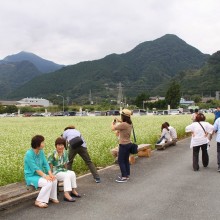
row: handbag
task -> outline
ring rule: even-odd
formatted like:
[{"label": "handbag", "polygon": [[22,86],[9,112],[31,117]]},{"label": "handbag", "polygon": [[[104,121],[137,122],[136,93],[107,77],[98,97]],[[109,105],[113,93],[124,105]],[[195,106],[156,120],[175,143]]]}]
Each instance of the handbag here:
[{"label": "handbag", "polygon": [[[133,154],[137,154],[138,152],[138,145],[135,143],[131,143],[130,153]],[[134,130],[134,128],[132,125],[132,129],[134,138],[134,142],[136,142],[136,138]]]},{"label": "handbag", "polygon": [[72,138],[69,142],[69,143],[72,148],[76,148],[81,146],[83,143],[83,141],[81,137],[77,136],[78,137]]},{"label": "handbag", "polygon": [[130,153],[133,154],[137,154],[138,152],[138,145],[134,143],[131,143]]}]

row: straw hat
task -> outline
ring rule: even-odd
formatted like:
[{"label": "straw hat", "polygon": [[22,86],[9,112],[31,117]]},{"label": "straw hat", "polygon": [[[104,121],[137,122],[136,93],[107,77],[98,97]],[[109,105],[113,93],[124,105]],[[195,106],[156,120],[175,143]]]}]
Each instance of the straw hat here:
[{"label": "straw hat", "polygon": [[127,109],[124,109],[119,113],[128,117],[130,117],[132,115],[132,111],[131,111]]}]

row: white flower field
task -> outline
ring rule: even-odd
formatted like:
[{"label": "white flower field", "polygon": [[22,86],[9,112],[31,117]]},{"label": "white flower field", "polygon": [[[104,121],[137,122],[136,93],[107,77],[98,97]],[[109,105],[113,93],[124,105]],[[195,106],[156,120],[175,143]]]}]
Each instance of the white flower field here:
[{"label": "white flower field", "polygon": [[[110,153],[110,149],[117,145],[117,138],[111,130],[111,123],[115,117],[109,116],[83,117],[72,116],[74,117],[26,117],[0,118],[0,166],[0,186],[15,182],[24,181],[23,168],[23,160],[26,150],[30,148],[31,139],[34,135],[39,134],[45,136],[45,146],[44,150],[46,155],[54,149],[54,140],[61,135],[66,126],[73,125],[81,132],[86,141],[89,152],[93,162],[98,167],[105,167],[113,163],[114,160]],[[161,132],[161,124],[166,121],[176,128],[179,138],[183,138],[185,135],[185,126],[191,123],[191,115],[167,115],[163,116],[133,116],[132,119],[138,144],[145,143],[151,143],[153,148]],[[74,162],[74,166],[73,168],[77,175],[80,175],[87,172],[87,168],[82,159],[78,155]],[[207,121],[213,122],[214,117],[213,114],[206,114]]]}]

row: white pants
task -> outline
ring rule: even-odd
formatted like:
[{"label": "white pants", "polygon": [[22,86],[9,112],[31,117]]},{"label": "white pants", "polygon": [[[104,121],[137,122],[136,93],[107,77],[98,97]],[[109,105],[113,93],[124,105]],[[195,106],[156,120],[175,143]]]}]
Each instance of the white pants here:
[{"label": "white pants", "polygon": [[55,180],[51,182],[52,181],[47,181],[46,179],[41,177],[38,182],[38,187],[41,187],[41,189],[36,200],[41,202],[48,203],[50,198],[51,199],[57,200],[57,180]]},{"label": "white pants", "polygon": [[71,191],[72,191],[73,188],[77,188],[76,180],[76,176],[74,171],[71,171],[69,170],[65,172],[60,172],[56,174],[56,177],[58,181],[63,181],[64,183],[64,192]]}]

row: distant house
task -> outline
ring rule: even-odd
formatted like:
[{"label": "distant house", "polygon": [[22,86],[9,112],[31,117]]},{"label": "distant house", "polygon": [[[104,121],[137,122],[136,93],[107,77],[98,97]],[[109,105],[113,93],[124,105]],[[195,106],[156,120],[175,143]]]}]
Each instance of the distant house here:
[{"label": "distant house", "polygon": [[188,101],[183,98],[181,98],[180,101],[180,105],[191,106],[189,105],[194,105],[195,104],[194,101]]},{"label": "distant house", "polygon": [[52,103],[48,102],[50,101],[42,98],[24,98],[19,101],[17,101],[19,107],[20,106],[25,106],[40,107],[47,107],[52,105]]},{"label": "distant house", "polygon": [[146,102],[152,102],[152,103],[156,102],[160,100],[165,100],[165,97],[156,96],[154,97],[149,97],[149,100]]},{"label": "distant house", "polygon": [[0,105],[6,106],[11,105],[16,105],[19,103],[16,101],[10,101],[0,100]]}]

